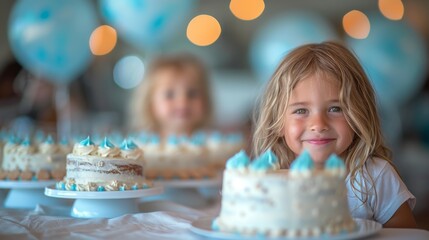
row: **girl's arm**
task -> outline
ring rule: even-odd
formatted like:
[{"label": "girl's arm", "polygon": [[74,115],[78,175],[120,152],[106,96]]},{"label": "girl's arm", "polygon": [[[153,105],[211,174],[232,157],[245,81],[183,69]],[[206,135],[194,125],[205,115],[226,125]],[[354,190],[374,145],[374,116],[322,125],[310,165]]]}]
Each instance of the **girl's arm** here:
[{"label": "girl's arm", "polygon": [[415,228],[418,226],[417,225],[411,210],[407,202],[404,202],[397,210],[394,214],[383,226],[383,227],[388,228]]}]

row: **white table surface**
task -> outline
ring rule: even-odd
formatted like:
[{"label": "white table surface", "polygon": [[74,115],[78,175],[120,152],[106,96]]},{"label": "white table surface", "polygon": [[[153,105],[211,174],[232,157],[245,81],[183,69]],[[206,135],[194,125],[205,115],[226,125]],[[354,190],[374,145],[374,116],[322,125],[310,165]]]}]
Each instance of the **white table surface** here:
[{"label": "white table surface", "polygon": [[[194,209],[168,201],[153,201],[151,202],[145,202],[141,204],[142,213],[125,215],[120,217],[109,219],[77,219],[65,216],[68,214],[69,208],[65,207],[53,207],[39,206],[32,210],[22,210],[0,209],[0,239],[11,239],[15,240],[24,239],[134,239],[205,239],[189,231],[192,222],[201,217],[216,215],[219,207],[218,203],[205,209],[199,210]],[[419,239],[429,240],[429,231],[418,229],[382,229],[379,233],[364,239],[406,239],[408,240]]]}]

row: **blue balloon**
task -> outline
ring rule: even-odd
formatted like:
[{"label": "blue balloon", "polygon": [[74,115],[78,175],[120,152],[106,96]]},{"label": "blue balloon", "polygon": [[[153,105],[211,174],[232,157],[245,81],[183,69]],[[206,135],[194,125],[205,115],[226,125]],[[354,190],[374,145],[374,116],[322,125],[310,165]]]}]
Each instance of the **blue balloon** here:
[{"label": "blue balloon", "polygon": [[391,21],[379,15],[369,15],[371,26],[369,36],[365,39],[361,40],[349,38],[347,41],[356,54],[364,68],[373,85],[379,97],[384,101],[390,101],[394,100],[397,104],[403,104],[418,92],[424,82],[424,77],[426,72],[427,56],[427,51],[423,39],[404,21]]},{"label": "blue balloon", "polygon": [[128,42],[139,49],[150,52],[158,50],[170,43],[177,41],[176,37],[181,35],[185,37],[187,23],[191,20],[191,14],[196,4],[196,0],[182,0],[178,1],[164,0],[100,0],[100,6],[102,14],[108,23],[117,29],[119,35],[123,37]]},{"label": "blue balloon", "polygon": [[89,64],[92,56],[89,47],[89,39],[92,32],[98,25],[95,10],[89,1],[83,0],[65,1],[67,0],[20,0],[14,6],[10,16],[8,33],[11,49],[18,61],[27,69],[32,73],[37,76],[43,77],[55,83],[68,83],[82,73]]},{"label": "blue balloon", "polygon": [[301,12],[297,12],[295,13],[287,13],[283,16],[274,18],[266,24],[263,28],[258,31],[254,40],[252,41],[251,46],[250,59],[253,70],[257,73],[259,79],[263,81],[268,81],[269,77],[273,74],[276,68],[279,64],[282,58],[291,50],[301,45],[311,43],[318,43],[330,40],[335,40],[337,37],[336,33],[328,22],[324,18],[313,13]]}]

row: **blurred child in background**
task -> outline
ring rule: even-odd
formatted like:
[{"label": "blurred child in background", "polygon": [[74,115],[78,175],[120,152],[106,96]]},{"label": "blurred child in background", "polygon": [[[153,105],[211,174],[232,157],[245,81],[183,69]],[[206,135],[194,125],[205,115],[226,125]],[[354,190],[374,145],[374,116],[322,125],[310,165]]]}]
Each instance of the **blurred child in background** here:
[{"label": "blurred child in background", "polygon": [[210,121],[212,112],[208,78],[206,70],[201,61],[194,56],[182,54],[178,55],[160,57],[152,62],[147,70],[143,81],[133,94],[130,105],[129,123],[132,130],[142,130],[160,134],[163,138],[169,135],[181,135],[188,136],[199,130],[206,128]]}]

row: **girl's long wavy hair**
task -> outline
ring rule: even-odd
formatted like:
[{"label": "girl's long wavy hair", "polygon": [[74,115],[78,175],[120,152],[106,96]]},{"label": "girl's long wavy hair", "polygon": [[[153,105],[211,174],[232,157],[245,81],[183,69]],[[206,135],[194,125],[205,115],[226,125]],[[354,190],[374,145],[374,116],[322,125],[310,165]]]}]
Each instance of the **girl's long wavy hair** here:
[{"label": "girl's long wavy hair", "polygon": [[201,87],[202,95],[204,103],[205,117],[198,126],[195,126],[195,129],[203,128],[210,124],[212,113],[212,107],[208,75],[206,68],[200,59],[190,54],[183,53],[181,54],[160,56],[152,61],[146,71],[143,81],[134,91],[131,97],[128,112],[128,129],[138,131],[142,130],[154,132],[159,132],[159,125],[154,117],[151,109],[152,105],[152,95],[156,85],[156,78],[153,76],[160,71],[166,70],[172,70],[179,74],[186,74],[186,71],[194,71],[199,81],[199,86]]},{"label": "girl's long wavy hair", "polygon": [[[350,175],[350,181],[355,195],[365,204],[370,190],[369,186],[373,186],[373,181],[364,171],[366,161],[371,158],[381,158],[391,163],[391,152],[386,146],[382,135],[379,117],[377,111],[375,93],[363,69],[352,52],[342,45],[334,42],[325,42],[318,44],[309,44],[301,46],[291,51],[282,61],[267,84],[264,94],[260,100],[260,106],[255,115],[255,128],[253,142],[253,155],[259,155],[270,148],[279,158],[283,167],[288,169],[295,156],[287,145],[283,135],[286,110],[291,93],[298,82],[314,74],[327,74],[340,82],[340,93],[339,100],[346,119],[356,135],[351,144],[346,150],[345,164]],[[357,192],[362,193],[362,198],[358,196]],[[369,185],[365,184],[365,182],[370,181]],[[363,178],[357,178],[358,174]]]}]

